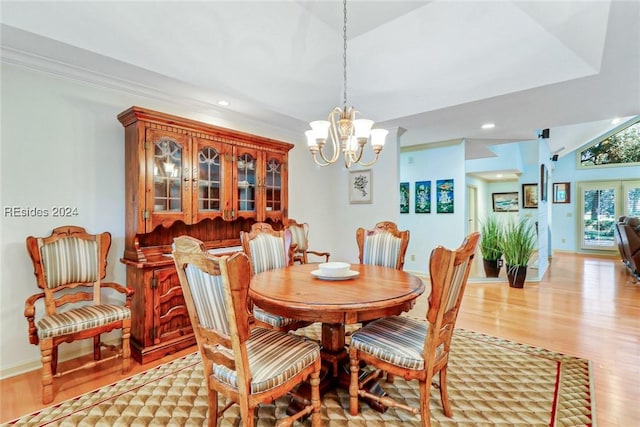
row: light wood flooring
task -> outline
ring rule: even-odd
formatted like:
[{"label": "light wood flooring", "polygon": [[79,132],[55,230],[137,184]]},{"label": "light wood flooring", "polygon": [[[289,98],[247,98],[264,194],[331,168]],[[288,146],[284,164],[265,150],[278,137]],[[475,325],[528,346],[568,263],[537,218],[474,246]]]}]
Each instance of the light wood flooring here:
[{"label": "light wood flooring", "polygon": [[[570,254],[556,254],[542,282],[527,282],[524,289],[510,289],[507,283],[469,282],[457,323],[458,327],[480,332],[592,360],[595,385],[596,416],[600,427],[637,425],[640,415],[640,285],[634,281],[618,259]],[[0,422],[5,422],[42,408],[39,371],[35,371],[0,381]],[[54,404],[123,378],[119,370],[119,362],[107,366],[70,375],[54,382],[55,399]],[[422,296],[410,314],[421,316],[425,314],[426,296]],[[133,362],[132,374],[172,359],[168,358],[143,366]],[[173,357],[189,353],[189,349]]]}]

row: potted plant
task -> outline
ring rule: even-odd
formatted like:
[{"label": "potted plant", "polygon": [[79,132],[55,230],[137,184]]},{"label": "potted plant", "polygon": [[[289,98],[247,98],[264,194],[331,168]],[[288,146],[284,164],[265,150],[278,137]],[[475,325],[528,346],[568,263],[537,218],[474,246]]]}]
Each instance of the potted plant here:
[{"label": "potted plant", "polygon": [[495,216],[490,216],[486,221],[481,223],[481,234],[480,249],[483,260],[483,265],[486,277],[498,277],[502,263],[502,253],[501,242],[503,238],[503,234],[502,225]]},{"label": "potted plant", "polygon": [[511,287],[522,288],[526,277],[527,269],[527,265],[536,248],[536,233],[533,225],[528,219],[524,219],[518,222],[510,222],[505,226],[503,239],[501,245],[506,265],[508,281]]}]

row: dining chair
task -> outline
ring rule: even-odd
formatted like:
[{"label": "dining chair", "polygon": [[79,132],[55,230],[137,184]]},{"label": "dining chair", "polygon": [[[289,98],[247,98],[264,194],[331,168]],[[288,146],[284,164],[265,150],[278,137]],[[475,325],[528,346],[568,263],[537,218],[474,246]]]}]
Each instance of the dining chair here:
[{"label": "dining chair", "polygon": [[[40,346],[42,365],[42,401],[47,404],[54,400],[53,379],[83,369],[120,357],[122,358],[122,373],[129,372],[130,362],[131,300],[134,290],[113,282],[102,282],[106,276],[107,258],[112,236],[107,232],[94,235],[87,233],[84,228],[75,226],[62,226],[54,229],[49,237],[27,237],[26,246],[34,267],[37,286],[44,291],[33,295],[26,300],[24,314],[27,320],[30,343]],[[93,360],[77,367],[58,372],[58,347],[60,343],[93,338]],[[107,345],[101,341],[100,335],[115,329],[122,329],[121,345]],[[103,288],[123,294],[124,303],[105,303],[101,300]],[[44,314],[36,320],[36,302],[44,298]],[[102,357],[102,346],[112,351],[110,356]]]},{"label": "dining chair", "polygon": [[[303,406],[301,411],[279,420],[276,425],[290,425],[296,420],[311,414],[311,426],[321,426],[319,386],[321,363],[319,346],[315,342],[287,333],[259,327],[250,327],[251,314],[246,304],[251,276],[250,261],[246,254],[239,252],[229,256],[216,257],[207,253],[203,242],[188,236],[181,236],[174,240],[174,260],[185,301],[203,363],[207,389],[209,411],[208,426],[216,426],[219,417],[234,404],[239,404],[242,426],[253,427],[256,407],[260,404],[270,402],[288,393],[304,380],[308,379],[311,387],[311,398]],[[219,410],[218,399],[220,393],[231,401]]]},{"label": "dining chair", "polygon": [[410,234],[408,230],[400,231],[394,222],[387,221],[377,222],[373,230],[367,230],[363,228],[358,228],[356,232],[356,239],[359,250],[359,260],[361,264],[370,264],[384,266],[401,270],[403,269],[404,261],[409,241]]},{"label": "dining chair", "polygon": [[291,231],[292,239],[292,244],[296,244],[292,261],[302,264],[308,264],[308,253],[318,257],[325,257],[324,262],[328,262],[330,257],[330,252],[321,252],[308,249],[308,241],[309,227],[308,223],[299,223],[289,217],[289,224],[285,227]]},{"label": "dining chair", "polygon": [[[275,231],[269,223],[258,222],[253,224],[249,232],[241,231],[240,238],[244,253],[249,257],[253,275],[266,271],[278,268],[283,268],[293,265],[293,251],[291,234],[290,230]],[[264,327],[284,331],[293,330],[310,325],[311,322],[288,318],[268,312],[254,305],[253,312],[255,324]]]},{"label": "dining chair", "polygon": [[[433,376],[439,372],[440,396],[445,415],[449,418],[453,415],[447,392],[447,371],[452,338],[459,309],[465,289],[470,269],[480,234],[475,232],[467,236],[459,248],[451,251],[439,245],[431,253],[429,264],[431,287],[425,320],[404,316],[391,316],[375,320],[371,322],[352,335],[349,351],[351,378],[349,388],[349,403],[351,415],[357,415],[359,411],[358,402],[360,397],[374,400],[383,405],[401,408],[420,415],[422,427],[430,426],[430,392]],[[360,382],[358,377],[360,362],[409,380],[418,380],[420,387],[420,409],[412,408],[387,396],[379,397],[364,390],[366,381]]]}]

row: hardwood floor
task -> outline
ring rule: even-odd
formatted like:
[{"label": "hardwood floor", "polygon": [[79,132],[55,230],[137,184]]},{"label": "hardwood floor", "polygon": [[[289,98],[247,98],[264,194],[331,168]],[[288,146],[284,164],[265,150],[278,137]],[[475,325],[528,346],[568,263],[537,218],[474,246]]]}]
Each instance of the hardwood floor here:
[{"label": "hardwood floor", "polygon": [[[463,300],[457,326],[463,328],[513,340],[592,360],[595,387],[596,416],[600,427],[637,425],[640,414],[640,300],[640,284],[634,282],[618,259],[570,254],[556,254],[543,280],[539,282],[527,282],[524,289],[511,289],[506,283],[470,282]],[[0,381],[0,422],[5,422],[41,408],[39,370]],[[123,378],[119,369],[119,361],[101,368],[75,373],[54,382],[55,401],[52,405]],[[133,361],[131,375],[172,359],[168,358],[142,366]],[[423,295],[410,314],[424,316],[427,298]],[[189,353],[191,348],[173,357]]]}]

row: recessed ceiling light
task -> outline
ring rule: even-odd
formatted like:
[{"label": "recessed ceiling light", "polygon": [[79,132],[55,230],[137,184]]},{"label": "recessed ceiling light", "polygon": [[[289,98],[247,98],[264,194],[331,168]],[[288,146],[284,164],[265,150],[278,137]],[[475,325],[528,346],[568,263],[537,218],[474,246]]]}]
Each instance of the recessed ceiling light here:
[{"label": "recessed ceiling light", "polygon": [[617,124],[622,120],[619,118],[615,118],[610,122],[613,124]]},{"label": "recessed ceiling light", "polygon": [[497,173],[496,178],[501,178],[504,176],[502,174],[498,174]]},{"label": "recessed ceiling light", "polygon": [[481,126],[482,129],[491,129],[495,127],[495,124],[493,123],[486,123]]},{"label": "recessed ceiling light", "polygon": [[229,104],[229,102],[225,100],[219,100],[217,103],[218,105],[223,106],[228,106]]}]

